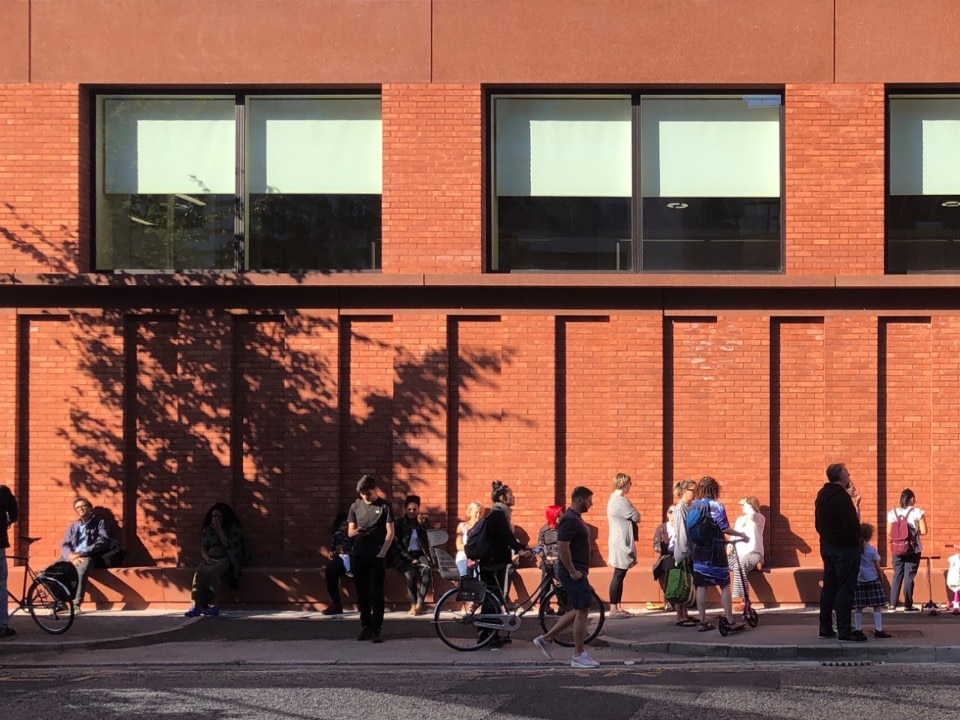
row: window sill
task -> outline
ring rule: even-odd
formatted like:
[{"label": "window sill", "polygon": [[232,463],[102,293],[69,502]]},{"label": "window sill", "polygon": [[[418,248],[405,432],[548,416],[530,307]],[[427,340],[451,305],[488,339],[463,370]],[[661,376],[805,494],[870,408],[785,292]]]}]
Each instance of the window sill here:
[{"label": "window sill", "polygon": [[0,273],[0,287],[95,288],[257,288],[361,288],[365,287],[394,288],[537,288],[630,289],[683,288],[781,289],[960,289],[960,273],[900,275],[809,275],[730,273],[676,273],[662,274],[616,273],[584,273],[442,274],[334,273],[306,272],[297,273]]}]

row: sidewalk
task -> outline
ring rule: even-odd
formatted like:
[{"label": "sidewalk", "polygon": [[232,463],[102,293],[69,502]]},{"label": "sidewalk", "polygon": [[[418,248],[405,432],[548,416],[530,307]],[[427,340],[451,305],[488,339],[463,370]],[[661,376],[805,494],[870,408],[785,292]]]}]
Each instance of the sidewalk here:
[{"label": "sidewalk", "polygon": [[[536,618],[528,615],[512,643],[501,650],[458,652],[445,647],[435,635],[428,615],[410,619],[405,613],[387,613],[381,645],[355,641],[359,623],[355,612],[334,619],[315,613],[292,611],[227,611],[220,618],[186,618],[176,611],[96,611],[83,613],[68,632],[58,637],[42,632],[27,615],[15,614],[11,623],[18,635],[0,642],[0,665],[125,663],[130,662],[191,665],[222,662],[284,664],[463,665],[512,664],[551,665],[530,642],[539,631]],[[960,616],[896,613],[884,613],[884,628],[894,636],[889,639],[873,639],[871,615],[864,619],[869,640],[860,644],[818,639],[816,609],[761,609],[758,627],[722,638],[717,631],[700,633],[696,628],[675,627],[672,613],[640,611],[633,619],[607,620],[601,636],[591,645],[591,654],[605,664],[687,662],[696,659],[730,659],[744,661],[887,662],[960,662]],[[553,664],[565,663],[571,651],[557,647]]]}]

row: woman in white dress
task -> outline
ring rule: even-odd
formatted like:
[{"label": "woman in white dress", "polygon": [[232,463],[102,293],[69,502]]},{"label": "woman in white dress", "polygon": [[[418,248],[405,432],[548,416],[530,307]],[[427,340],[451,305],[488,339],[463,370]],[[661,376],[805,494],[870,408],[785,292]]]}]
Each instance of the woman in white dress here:
[{"label": "woman in white dress", "polygon": [[618,473],[613,480],[614,490],[609,499],[607,507],[607,514],[609,531],[608,542],[608,563],[614,570],[610,586],[610,599],[611,611],[608,617],[612,619],[624,619],[633,616],[621,606],[624,577],[628,570],[637,563],[636,546],[637,533],[636,527],[641,515],[626,496],[632,484],[631,477],[623,473]]}]

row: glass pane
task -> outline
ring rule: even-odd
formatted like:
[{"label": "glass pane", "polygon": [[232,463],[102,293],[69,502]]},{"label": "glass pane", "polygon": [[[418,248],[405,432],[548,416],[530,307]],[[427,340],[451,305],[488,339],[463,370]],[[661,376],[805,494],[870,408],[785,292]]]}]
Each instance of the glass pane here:
[{"label": "glass pane", "polygon": [[[645,97],[641,99],[641,172],[643,197],[779,197],[781,184],[780,153],[780,108],[763,101],[768,95],[731,98],[701,98]],[[777,96],[768,96],[772,100],[780,101]]]},{"label": "glass pane", "polygon": [[233,98],[140,98],[114,97],[102,99],[98,209],[97,218],[96,257],[98,269],[154,270],[206,270],[235,268],[235,103]]},{"label": "glass pane", "polygon": [[235,139],[234,100],[230,98],[206,99],[173,99],[117,98],[103,100],[104,147],[104,188],[107,193],[170,194],[178,193],[233,194],[235,186]]},{"label": "glass pane", "polygon": [[886,269],[888,273],[934,272],[960,272],[960,196],[907,195],[896,195],[887,198],[887,250]]},{"label": "glass pane", "polygon": [[890,194],[895,195],[932,195],[960,194],[960,98],[949,97],[927,98],[890,98]]},{"label": "glass pane", "polygon": [[781,253],[780,202],[778,198],[658,198],[643,198],[643,231],[642,266],[644,271],[778,271],[782,269]]},{"label": "glass pane", "polygon": [[503,196],[629,197],[631,193],[631,108],[629,98],[497,98],[496,103],[496,195]]},{"label": "glass pane", "polygon": [[340,98],[250,98],[247,128],[248,244],[247,266],[254,270],[372,270],[380,267],[382,163],[381,98],[362,97]]},{"label": "glass pane", "polygon": [[[235,199],[232,193],[228,195],[187,195],[111,194],[103,196],[99,218],[100,236],[109,238],[109,244],[98,241],[98,265],[103,269],[182,270],[233,270],[235,262],[234,257],[235,237],[234,233]],[[106,248],[108,257],[101,257],[100,252]]]},{"label": "glass pane", "polygon": [[371,270],[380,268],[379,246],[381,235],[381,195],[343,195],[251,194],[250,199],[250,230],[249,268],[253,270]]},{"label": "glass pane", "polygon": [[528,270],[630,270],[632,261],[630,233],[631,211],[629,198],[510,197],[500,197],[497,202],[499,241],[499,269],[505,271]]},{"label": "glass pane", "polygon": [[382,194],[382,127],[380,98],[357,97],[353,98],[250,98],[247,121],[249,144],[247,173],[249,192],[253,194]]},{"label": "glass pane", "polygon": [[492,267],[500,271],[535,270],[630,270],[632,262],[631,239],[632,152],[631,105],[628,96],[598,98],[503,97],[495,99],[495,192],[497,208]]}]

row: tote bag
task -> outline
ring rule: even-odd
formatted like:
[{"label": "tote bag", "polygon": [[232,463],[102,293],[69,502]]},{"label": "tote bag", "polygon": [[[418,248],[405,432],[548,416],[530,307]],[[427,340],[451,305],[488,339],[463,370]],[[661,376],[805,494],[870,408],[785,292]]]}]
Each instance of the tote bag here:
[{"label": "tote bag", "polygon": [[688,605],[693,602],[695,592],[692,580],[692,572],[687,562],[668,571],[664,594],[667,601],[673,604]]}]

